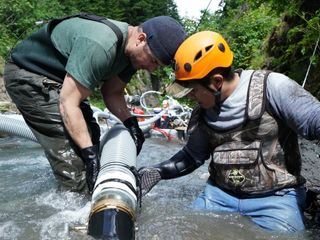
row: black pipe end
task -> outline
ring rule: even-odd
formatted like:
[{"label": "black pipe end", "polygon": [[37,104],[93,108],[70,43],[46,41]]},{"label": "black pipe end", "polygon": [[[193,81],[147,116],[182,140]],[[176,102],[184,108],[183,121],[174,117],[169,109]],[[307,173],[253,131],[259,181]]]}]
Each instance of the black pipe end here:
[{"label": "black pipe end", "polygon": [[92,214],[89,220],[88,229],[88,235],[90,235],[97,239],[110,240],[134,240],[135,236],[134,227],[134,223],[132,217],[127,213],[118,209],[106,209]]}]

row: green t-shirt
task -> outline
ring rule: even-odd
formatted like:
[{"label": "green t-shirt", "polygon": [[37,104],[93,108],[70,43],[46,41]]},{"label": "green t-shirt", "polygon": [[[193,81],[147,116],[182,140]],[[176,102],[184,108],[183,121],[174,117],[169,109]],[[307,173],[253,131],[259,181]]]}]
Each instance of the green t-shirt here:
[{"label": "green t-shirt", "polygon": [[[75,78],[78,82],[92,91],[113,76],[117,75],[127,67],[129,66],[129,60],[124,54],[124,48],[128,32],[128,23],[111,20],[123,33],[123,41],[121,51],[117,53],[117,37],[113,31],[113,30],[103,23],[77,18],[72,18],[59,23],[54,29],[51,35],[51,39],[54,45],[68,60],[65,69],[69,74]],[[127,79],[123,79],[127,83]]]}]

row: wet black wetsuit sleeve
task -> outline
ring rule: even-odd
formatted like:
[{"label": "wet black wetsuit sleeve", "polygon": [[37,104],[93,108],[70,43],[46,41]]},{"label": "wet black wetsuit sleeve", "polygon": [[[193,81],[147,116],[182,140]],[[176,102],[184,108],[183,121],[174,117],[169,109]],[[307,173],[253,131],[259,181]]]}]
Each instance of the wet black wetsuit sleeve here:
[{"label": "wet black wetsuit sleeve", "polygon": [[186,175],[192,172],[196,169],[202,165],[195,161],[191,155],[185,150],[187,149],[183,149],[178,152],[172,157],[168,160],[158,164],[153,167],[157,169],[158,169],[160,173],[162,179],[169,179],[178,177]]}]

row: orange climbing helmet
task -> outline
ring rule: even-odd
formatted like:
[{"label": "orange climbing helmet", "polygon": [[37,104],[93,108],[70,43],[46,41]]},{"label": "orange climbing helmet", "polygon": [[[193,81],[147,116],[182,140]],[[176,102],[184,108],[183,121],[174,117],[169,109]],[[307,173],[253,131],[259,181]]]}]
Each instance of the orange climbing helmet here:
[{"label": "orange climbing helmet", "polygon": [[210,72],[216,68],[221,67],[229,67],[232,65],[233,57],[233,53],[230,49],[228,44],[222,36],[218,33],[211,31],[202,31],[192,35],[185,40],[179,47],[176,53],[174,58],[175,62],[175,79],[179,81],[183,81],[201,79],[207,76]]}]

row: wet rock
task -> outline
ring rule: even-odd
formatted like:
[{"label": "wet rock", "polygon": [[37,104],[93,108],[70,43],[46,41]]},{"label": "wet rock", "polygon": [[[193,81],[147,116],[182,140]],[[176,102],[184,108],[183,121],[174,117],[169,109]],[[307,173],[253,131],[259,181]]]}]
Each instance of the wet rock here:
[{"label": "wet rock", "polygon": [[3,77],[0,76],[0,113],[7,112],[11,112],[18,113],[18,110],[15,105],[11,100],[5,89]]},{"label": "wet rock", "polygon": [[320,160],[319,156],[320,152],[320,142],[318,141],[309,141],[304,139],[300,139],[299,142],[300,142],[300,146],[302,159],[302,176],[304,176],[307,180],[308,181],[316,184],[320,186]]}]

